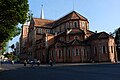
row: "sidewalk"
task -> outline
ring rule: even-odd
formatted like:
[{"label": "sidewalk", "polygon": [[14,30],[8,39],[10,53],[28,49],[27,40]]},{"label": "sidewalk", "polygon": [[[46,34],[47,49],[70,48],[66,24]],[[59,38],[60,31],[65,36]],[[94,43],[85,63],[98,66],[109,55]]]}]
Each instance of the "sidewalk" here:
[{"label": "sidewalk", "polygon": [[[74,66],[87,65],[96,65],[109,64],[119,64],[119,62],[115,63],[107,62],[103,62],[99,63],[56,63],[52,65],[57,67],[62,66]],[[44,67],[47,66],[51,66],[48,64],[42,64],[40,66]]]},{"label": "sidewalk", "polygon": [[0,72],[6,70],[8,69],[2,67],[2,65],[0,65]]},{"label": "sidewalk", "polygon": [[0,68],[0,72],[4,70],[1,66]]}]

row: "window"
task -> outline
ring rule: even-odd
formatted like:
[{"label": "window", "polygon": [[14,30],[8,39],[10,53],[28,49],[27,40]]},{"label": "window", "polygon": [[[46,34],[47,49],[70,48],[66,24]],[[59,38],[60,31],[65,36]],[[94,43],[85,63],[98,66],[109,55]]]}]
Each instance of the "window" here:
[{"label": "window", "polygon": [[59,38],[61,39],[59,40],[64,41],[64,38],[62,37]]},{"label": "window", "polygon": [[78,24],[76,20],[74,23],[74,26],[75,28],[78,27]]},{"label": "window", "polygon": [[66,26],[66,28],[69,28],[69,23],[67,21]]},{"label": "window", "polygon": [[76,50],[76,56],[80,55],[79,54],[79,50],[77,48]]},{"label": "window", "polygon": [[79,50],[79,54],[81,54],[81,47]]},{"label": "window", "polygon": [[74,47],[72,50],[72,55],[74,55]]},{"label": "window", "polygon": [[42,35],[42,29],[38,29],[38,33],[41,33]]},{"label": "window", "polygon": [[82,27],[84,27],[85,26],[85,22],[83,20],[82,22]]},{"label": "window", "polygon": [[59,58],[63,57],[62,56],[62,52],[63,51],[59,50]]},{"label": "window", "polygon": [[70,58],[70,49],[68,49],[68,55]]},{"label": "window", "polygon": [[70,36],[67,36],[67,41],[71,40],[70,39]]},{"label": "window", "polygon": [[102,53],[105,53],[106,51],[105,46],[103,46],[102,49]]},{"label": "window", "polygon": [[70,28],[72,28],[72,21],[70,21]]},{"label": "window", "polygon": [[97,47],[95,47],[94,50],[94,54],[97,55]]},{"label": "window", "polygon": [[59,26],[60,30],[60,33],[62,31],[61,28],[61,26]]},{"label": "window", "polygon": [[53,33],[55,33],[55,30],[53,29],[50,31]]},{"label": "window", "polygon": [[78,39],[80,37],[76,36],[75,35],[74,39]]}]

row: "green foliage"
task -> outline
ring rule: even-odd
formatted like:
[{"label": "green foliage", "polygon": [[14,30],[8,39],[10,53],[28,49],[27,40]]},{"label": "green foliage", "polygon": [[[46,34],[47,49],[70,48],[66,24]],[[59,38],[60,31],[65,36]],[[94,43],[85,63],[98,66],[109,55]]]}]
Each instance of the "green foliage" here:
[{"label": "green foliage", "polygon": [[14,60],[18,60],[19,59],[17,55],[15,55],[12,53],[7,53],[3,55],[9,59]]},{"label": "green foliage", "polygon": [[115,43],[118,45],[116,46],[120,45],[120,28],[118,28],[115,32]]},{"label": "green foliage", "polygon": [[21,29],[17,27],[18,23],[23,24],[27,19],[28,18],[27,14],[29,10],[28,0],[0,0],[0,44],[4,47],[7,41],[8,41],[14,37],[20,34],[20,31]]},{"label": "green foliage", "polygon": [[120,29],[119,27],[116,31],[115,29],[115,38],[116,48],[118,60],[120,60]]}]

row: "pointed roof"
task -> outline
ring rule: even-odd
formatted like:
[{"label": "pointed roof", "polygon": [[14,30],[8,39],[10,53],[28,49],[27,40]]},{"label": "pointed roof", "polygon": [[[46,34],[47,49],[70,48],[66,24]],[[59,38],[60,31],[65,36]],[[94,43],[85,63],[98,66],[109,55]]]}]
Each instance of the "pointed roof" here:
[{"label": "pointed roof", "polygon": [[60,24],[69,20],[78,19],[86,21],[88,21],[87,18],[86,18],[75,11],[73,11],[63,17],[55,21],[55,26],[59,25]]},{"label": "pointed roof", "polygon": [[44,14],[43,5],[40,6],[42,6],[41,10],[41,14],[40,18],[43,19],[44,19]]},{"label": "pointed roof", "polygon": [[55,47],[57,44],[57,46],[61,46],[62,47],[67,46],[67,43],[63,41],[57,40],[57,41],[49,46],[50,47]]}]

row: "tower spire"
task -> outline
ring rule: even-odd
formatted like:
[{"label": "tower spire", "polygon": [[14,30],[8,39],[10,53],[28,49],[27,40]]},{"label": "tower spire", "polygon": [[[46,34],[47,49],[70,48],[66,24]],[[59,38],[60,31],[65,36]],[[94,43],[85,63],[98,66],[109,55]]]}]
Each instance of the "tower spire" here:
[{"label": "tower spire", "polygon": [[43,5],[41,5],[41,14],[40,18],[43,19],[44,19],[44,16]]}]

